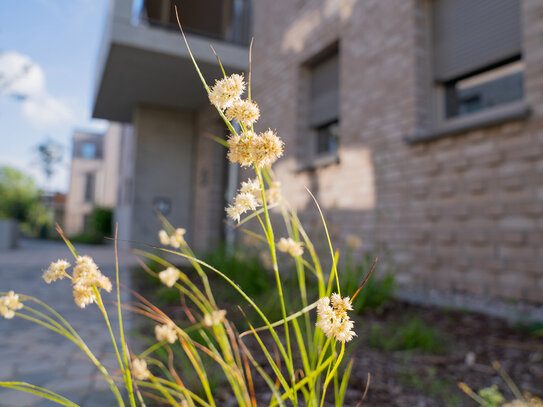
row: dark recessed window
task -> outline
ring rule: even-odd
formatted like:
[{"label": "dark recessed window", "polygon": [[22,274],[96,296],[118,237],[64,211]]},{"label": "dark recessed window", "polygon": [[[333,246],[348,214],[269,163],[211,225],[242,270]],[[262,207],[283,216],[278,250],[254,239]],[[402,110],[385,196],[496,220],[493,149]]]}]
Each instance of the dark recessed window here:
[{"label": "dark recessed window", "polygon": [[310,65],[309,69],[310,77],[310,86],[308,106],[308,120],[311,137],[314,139],[312,156],[337,154],[338,150],[339,134],[339,58],[337,49],[318,59],[318,61]]},{"label": "dark recessed window", "polygon": [[317,139],[317,154],[337,153],[338,149],[339,123],[336,119],[336,121],[320,126],[315,130]]},{"label": "dark recessed window", "polygon": [[84,202],[88,203],[92,203],[94,201],[95,183],[95,174],[93,173],[86,173],[85,176],[84,200]]},{"label": "dark recessed window", "polygon": [[523,99],[523,90],[524,66],[521,60],[516,62],[510,63],[446,84],[446,117],[449,118],[466,115],[497,106],[509,103]]},{"label": "dark recessed window", "polygon": [[432,39],[433,69],[435,83],[444,89],[443,117],[447,119],[471,114],[520,100],[524,97],[523,87],[524,65],[522,61],[522,45],[520,0],[435,0],[432,4]]}]

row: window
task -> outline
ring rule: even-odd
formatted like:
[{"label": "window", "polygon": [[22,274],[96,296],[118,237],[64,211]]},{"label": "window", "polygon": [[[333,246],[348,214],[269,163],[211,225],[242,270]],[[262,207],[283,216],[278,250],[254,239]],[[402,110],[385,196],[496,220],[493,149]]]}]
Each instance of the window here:
[{"label": "window", "polygon": [[80,157],[87,159],[95,159],[97,155],[97,149],[95,144],[91,142],[85,142],[81,144],[80,149]]},{"label": "window", "polygon": [[339,59],[337,47],[332,52],[327,53],[309,66],[309,81],[308,122],[312,148],[311,155],[314,160],[324,156],[336,156],[338,151],[339,133],[339,70],[338,63]]},{"label": "window", "polygon": [[433,75],[436,87],[441,90],[442,106],[437,116],[443,121],[470,115],[499,106],[509,104],[523,99],[523,78],[524,66],[522,62],[520,0],[434,0],[432,14]]},{"label": "window", "polygon": [[88,203],[94,201],[95,179],[95,174],[93,173],[86,173],[85,176],[84,197],[84,202]]}]

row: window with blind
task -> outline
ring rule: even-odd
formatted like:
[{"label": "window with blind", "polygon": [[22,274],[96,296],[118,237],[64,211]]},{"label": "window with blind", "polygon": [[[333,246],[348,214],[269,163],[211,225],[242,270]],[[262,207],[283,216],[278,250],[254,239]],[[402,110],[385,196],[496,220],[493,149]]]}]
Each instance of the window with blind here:
[{"label": "window with blind", "polygon": [[447,119],[470,114],[523,99],[523,76],[524,66],[522,62],[520,0],[434,0],[432,8],[432,30],[433,66],[434,82],[444,88],[444,108],[443,117]]},{"label": "window with blind", "polygon": [[333,51],[328,53],[309,66],[309,89],[308,112],[308,123],[313,141],[313,157],[336,155],[338,150],[339,124],[339,57],[337,47]]}]

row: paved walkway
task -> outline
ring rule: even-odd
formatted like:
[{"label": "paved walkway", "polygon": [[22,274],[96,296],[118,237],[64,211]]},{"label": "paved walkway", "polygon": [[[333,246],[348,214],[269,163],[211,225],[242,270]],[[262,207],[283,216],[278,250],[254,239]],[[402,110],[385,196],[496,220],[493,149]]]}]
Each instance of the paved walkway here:
[{"label": "paved walkway", "polygon": [[[116,406],[115,400],[98,371],[75,345],[64,338],[40,326],[19,318],[8,320],[0,317],[0,381],[23,381],[50,389],[85,407],[95,407]],[[73,258],[64,244],[60,242],[23,240],[18,249],[10,251],[0,251],[0,291],[13,291],[37,297],[59,311],[77,331],[94,353],[111,372],[117,372],[117,366],[107,329],[95,304],[81,310],[74,304],[69,281],[64,280],[48,285],[41,278],[42,271],[53,261],[63,257],[73,264]],[[114,281],[115,271],[114,249],[112,245],[98,246],[76,245],[78,253],[91,255],[104,274]],[[0,407],[18,407],[27,406],[38,407],[53,406],[57,404],[26,393],[13,391],[0,388]],[[121,282],[128,285],[128,268],[134,264],[134,259],[127,249],[121,249],[119,253],[120,258]],[[115,308],[110,304],[109,313],[115,328]],[[105,293],[104,300],[114,301],[114,292],[110,294]],[[128,329],[130,329],[130,318],[123,318]],[[124,301],[129,298],[125,290]]]}]

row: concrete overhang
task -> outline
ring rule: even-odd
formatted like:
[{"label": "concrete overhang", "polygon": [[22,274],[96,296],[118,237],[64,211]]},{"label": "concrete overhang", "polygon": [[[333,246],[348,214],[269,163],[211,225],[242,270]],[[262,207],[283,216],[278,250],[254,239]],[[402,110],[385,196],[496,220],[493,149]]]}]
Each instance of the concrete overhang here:
[{"label": "concrete overhang", "polygon": [[[146,25],[133,25],[128,22],[111,19],[105,33],[97,67],[92,117],[120,122],[131,122],[134,109],[139,105],[148,105],[169,108],[195,109],[207,102],[207,96],[198,77],[182,38],[180,32]],[[246,71],[248,67],[248,48],[197,35],[187,34],[187,39],[202,73],[210,85],[222,75],[216,59],[211,50],[210,43],[214,47],[228,73]]]}]

